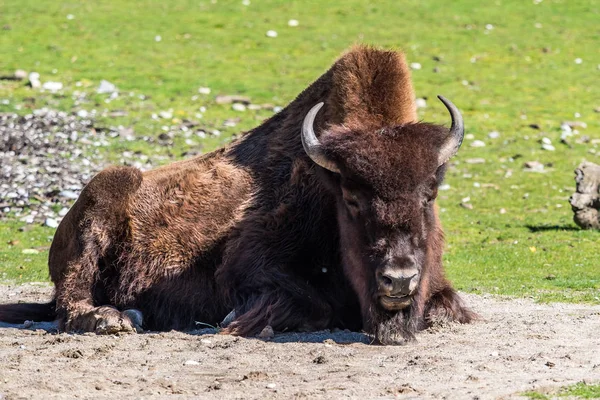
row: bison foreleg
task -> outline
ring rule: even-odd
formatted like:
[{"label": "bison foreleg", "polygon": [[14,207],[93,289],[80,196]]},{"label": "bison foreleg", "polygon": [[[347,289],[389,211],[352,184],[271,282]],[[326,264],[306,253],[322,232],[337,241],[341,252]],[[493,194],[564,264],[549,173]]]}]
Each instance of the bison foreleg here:
[{"label": "bison foreleg", "polygon": [[426,305],[425,312],[425,320],[428,327],[438,323],[452,322],[465,323],[469,323],[478,318],[477,314],[466,307],[458,294],[453,289],[448,287],[434,294],[429,300]]},{"label": "bison foreleg", "polygon": [[327,328],[332,318],[331,306],[317,297],[311,296],[299,298],[284,290],[274,290],[260,295],[253,296],[233,312],[233,319],[224,329],[222,333],[245,336],[250,336],[259,333],[265,326],[269,325],[276,331],[285,331],[289,330],[306,331],[318,330]]},{"label": "bison foreleg", "polygon": [[122,312],[111,306],[100,306],[83,313],[72,315],[65,325],[66,331],[75,331],[94,332],[98,334],[112,334],[120,332],[142,332],[142,314],[139,310],[133,309],[129,309]]}]

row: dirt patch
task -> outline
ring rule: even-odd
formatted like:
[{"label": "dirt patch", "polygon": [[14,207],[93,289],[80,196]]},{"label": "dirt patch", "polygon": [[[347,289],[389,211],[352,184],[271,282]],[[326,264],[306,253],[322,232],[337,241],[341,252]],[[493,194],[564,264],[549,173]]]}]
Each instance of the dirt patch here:
[{"label": "dirt patch", "polygon": [[[37,398],[163,398],[167,396],[177,398],[263,399],[280,398],[513,398],[523,391],[568,385],[579,381],[600,382],[600,306],[565,304],[540,305],[527,300],[506,300],[485,296],[465,295],[466,300],[484,319],[474,324],[440,326],[420,334],[417,341],[401,346],[369,346],[367,336],[352,331],[276,334],[271,341],[210,334],[208,330],[185,333],[175,332],[135,334],[119,336],[75,335],[51,333],[51,326],[32,325],[29,329],[0,328],[0,399]],[[0,301],[9,302],[21,299],[40,301],[50,297],[51,287],[25,285],[16,287],[0,286]]]}]

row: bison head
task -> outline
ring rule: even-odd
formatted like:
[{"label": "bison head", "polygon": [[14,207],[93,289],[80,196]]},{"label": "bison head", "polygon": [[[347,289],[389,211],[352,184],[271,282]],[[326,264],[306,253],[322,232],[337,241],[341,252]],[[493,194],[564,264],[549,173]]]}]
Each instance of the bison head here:
[{"label": "bison head", "polygon": [[345,273],[360,298],[364,328],[374,333],[379,341],[385,343],[396,342],[395,335],[410,336],[418,318],[422,318],[424,305],[435,276],[441,276],[441,262],[443,236],[433,204],[444,175],[447,161],[456,153],[462,142],[464,131],[461,114],[451,102],[439,96],[453,118],[451,128],[424,123],[412,123],[396,126],[371,128],[362,126],[334,126],[327,128],[318,139],[313,130],[314,118],[324,103],[315,105],[305,117],[302,132],[302,142],[307,155],[323,169],[324,178],[336,198],[341,255]]}]

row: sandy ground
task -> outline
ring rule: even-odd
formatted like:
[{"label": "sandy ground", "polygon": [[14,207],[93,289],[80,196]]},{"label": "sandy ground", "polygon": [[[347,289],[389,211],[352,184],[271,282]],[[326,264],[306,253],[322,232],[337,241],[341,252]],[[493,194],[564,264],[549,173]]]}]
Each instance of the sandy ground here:
[{"label": "sandy ground", "polygon": [[[119,336],[53,334],[51,325],[36,324],[27,329],[0,327],[0,399],[143,398],[205,398],[228,399],[312,398],[394,398],[421,399],[428,398],[469,399],[516,398],[524,391],[536,389],[544,391],[581,381],[600,382],[600,306],[562,304],[540,305],[527,300],[509,300],[465,294],[466,301],[483,317],[482,321],[469,325],[452,325],[431,329],[420,334],[417,341],[400,346],[376,346],[367,344],[369,337],[353,332],[319,332],[307,334],[279,334],[269,341],[210,334],[205,331],[132,334]],[[52,288],[36,285],[25,285],[16,287],[0,286],[0,302],[11,302],[18,299],[39,301],[49,298]]]}]

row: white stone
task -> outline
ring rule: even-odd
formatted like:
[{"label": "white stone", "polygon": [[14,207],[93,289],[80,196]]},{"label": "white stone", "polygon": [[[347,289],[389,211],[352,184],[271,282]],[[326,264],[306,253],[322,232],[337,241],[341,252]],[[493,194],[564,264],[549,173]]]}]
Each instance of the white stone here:
[{"label": "white stone", "polygon": [[278,33],[276,31],[272,30],[268,30],[266,33],[266,36],[269,37],[274,38],[278,36]]},{"label": "white stone", "polygon": [[184,365],[190,366],[194,366],[199,365],[201,364],[197,361],[193,360],[188,360],[184,362]]},{"label": "white stone", "polygon": [[475,140],[469,145],[472,147],[485,147],[485,143],[483,141],[479,140]]},{"label": "white stone", "polygon": [[576,64],[582,64],[583,60],[581,58],[577,58],[574,60]]},{"label": "white stone", "polygon": [[416,104],[417,108],[425,108],[427,107],[427,103],[425,99],[421,98],[417,98],[416,100]]},{"label": "white stone", "polygon": [[156,34],[155,39],[156,42],[160,42],[162,39],[163,38],[159,35],[157,35]]},{"label": "white stone", "polygon": [[542,149],[546,150],[547,151],[555,151],[555,147],[554,146],[550,144],[544,144],[546,143],[542,144]]},{"label": "white stone", "polygon": [[46,226],[53,228],[57,228],[58,226],[58,222],[54,219],[50,218],[46,218],[45,223]]},{"label": "white stone", "polygon": [[63,89],[63,85],[61,82],[47,81],[49,82],[45,82],[42,86],[43,89],[48,90],[54,92],[58,91]]},{"label": "white stone", "polygon": [[99,87],[97,89],[97,93],[101,94],[106,93],[112,93],[116,91],[118,91],[117,90],[116,86],[108,81],[105,80],[101,80]]},{"label": "white stone", "polygon": [[417,62],[414,62],[410,64],[410,68],[414,70],[419,70],[423,67],[422,66],[421,64]]},{"label": "white stone", "polygon": [[200,87],[198,90],[199,93],[202,94],[206,94],[206,95],[211,93],[211,89],[207,87]]},{"label": "white stone", "polygon": [[239,103],[236,103],[232,104],[232,109],[236,111],[240,111],[241,112],[246,110],[246,106],[243,104]]},{"label": "white stone", "polygon": [[293,27],[297,27],[299,25],[299,21],[295,19],[290,19],[288,22],[288,26]]}]

